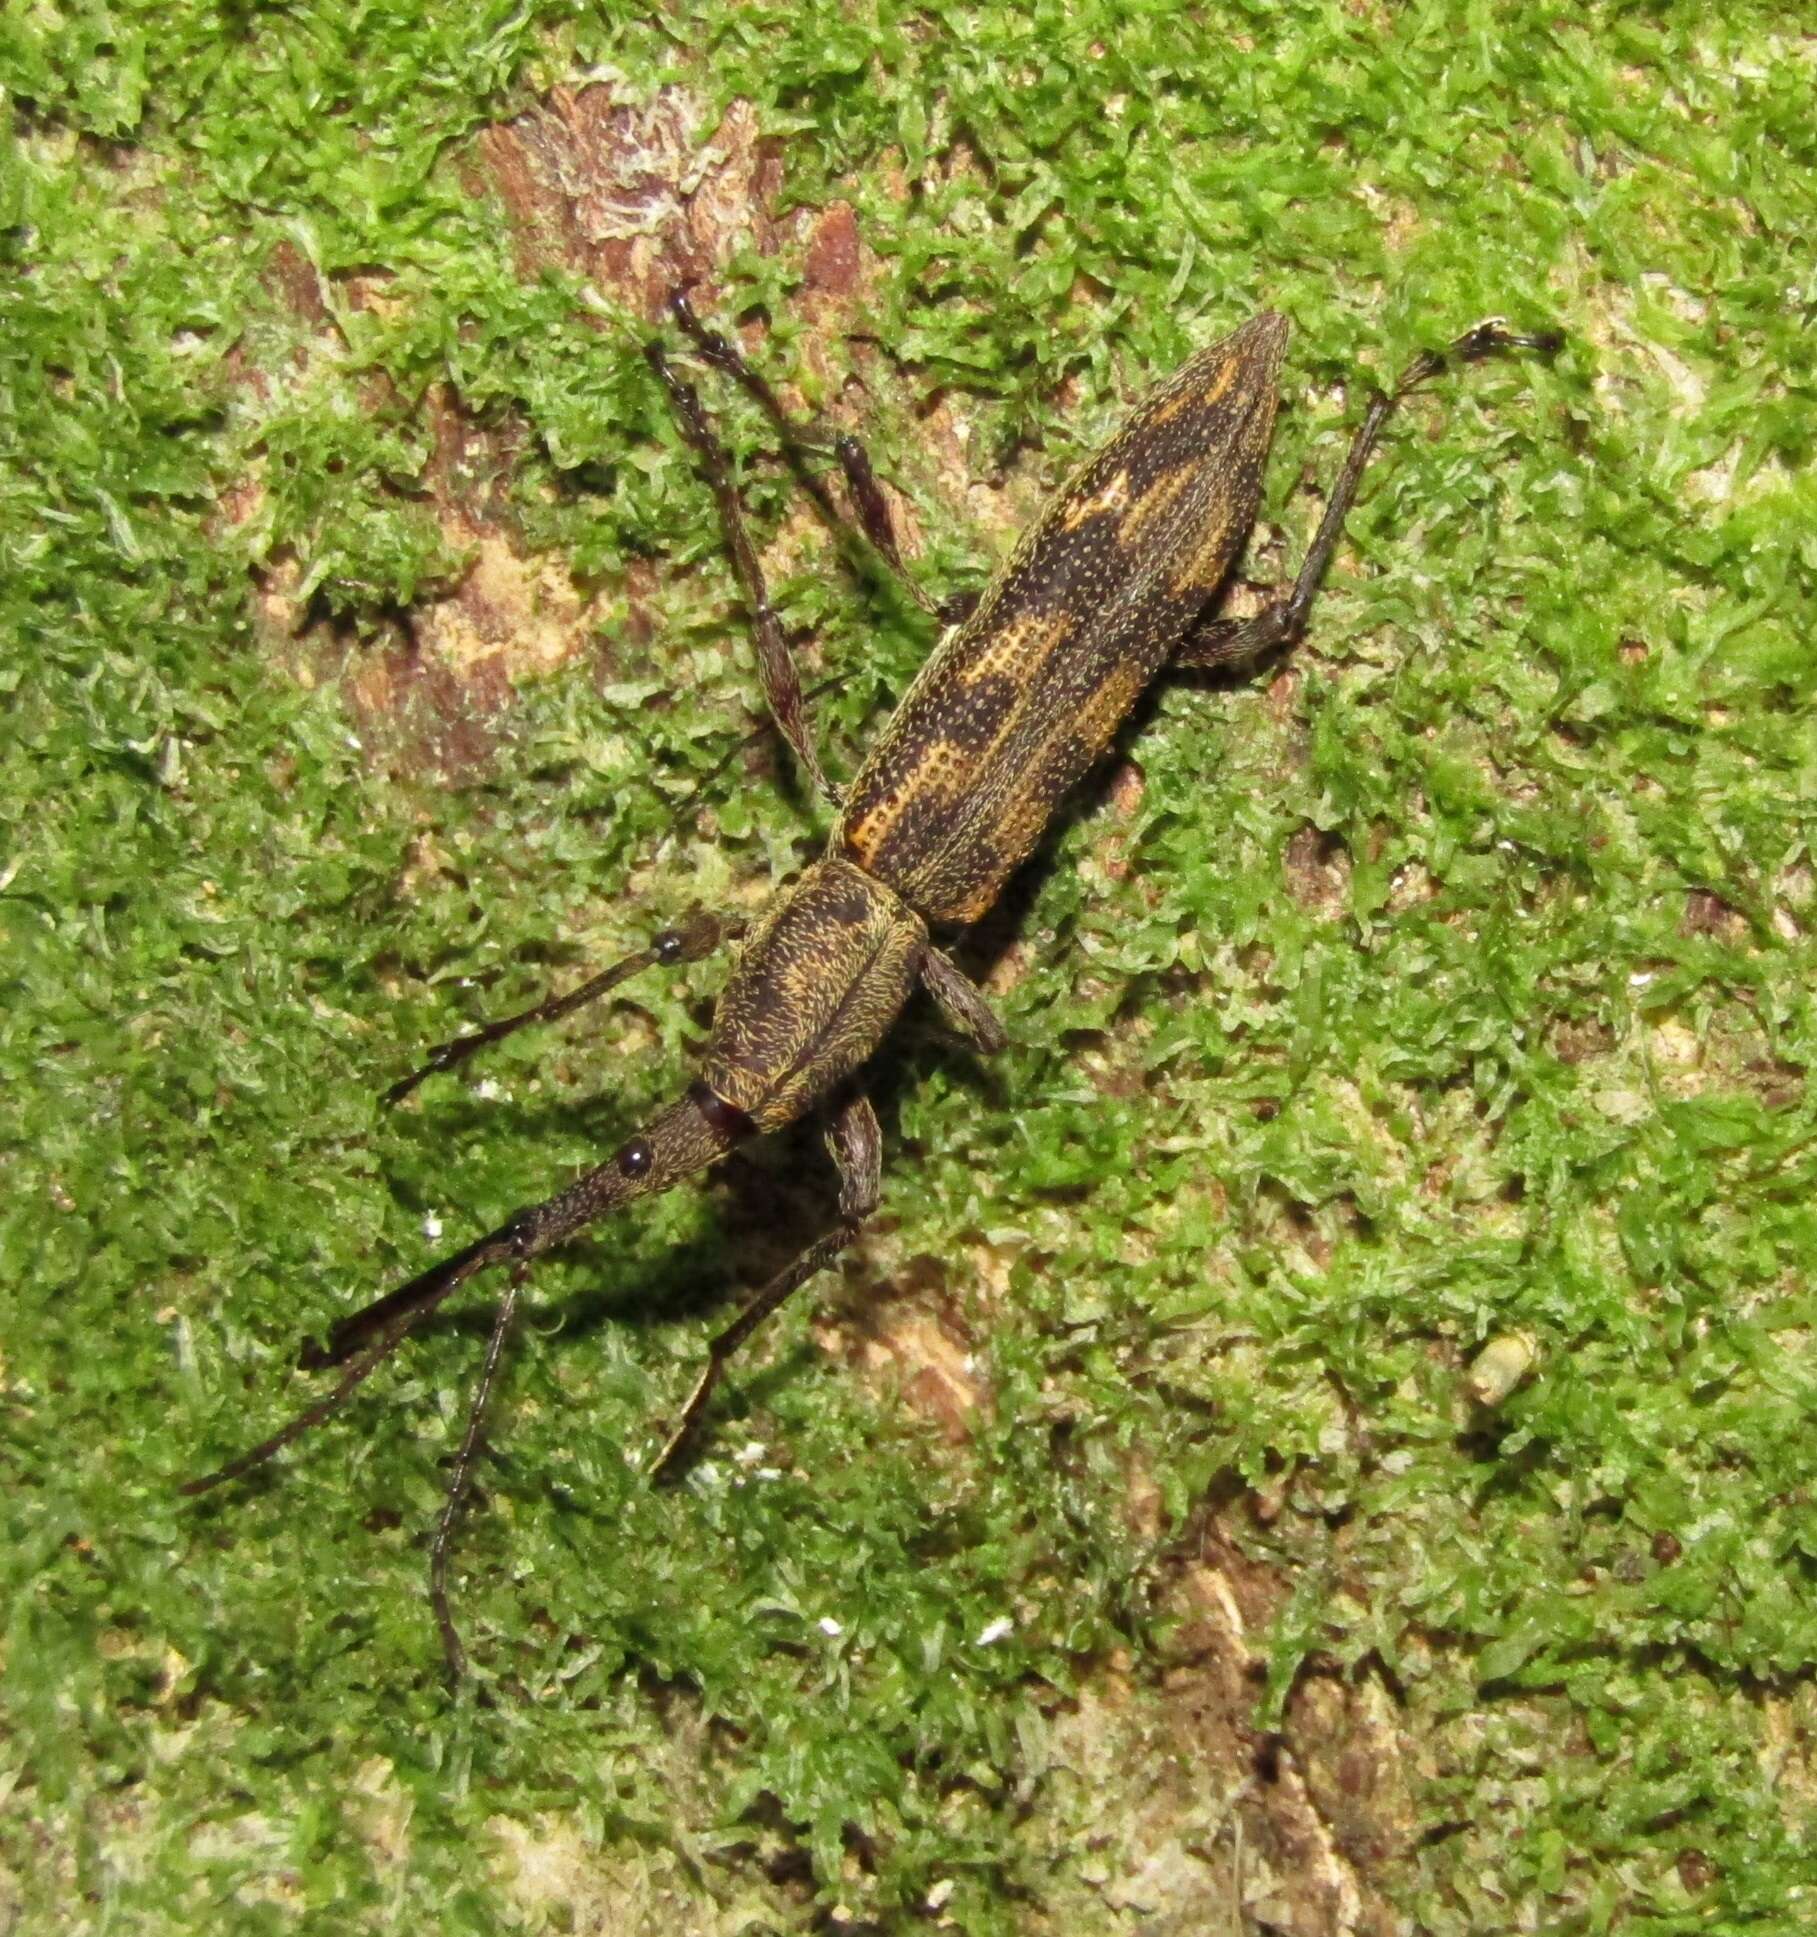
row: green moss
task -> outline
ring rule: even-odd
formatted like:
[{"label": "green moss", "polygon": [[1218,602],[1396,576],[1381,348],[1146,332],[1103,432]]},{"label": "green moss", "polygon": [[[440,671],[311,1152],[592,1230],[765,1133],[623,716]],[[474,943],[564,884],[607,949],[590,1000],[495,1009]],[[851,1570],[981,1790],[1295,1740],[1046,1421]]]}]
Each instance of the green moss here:
[{"label": "green moss", "polygon": [[[1811,1870],[1813,1050],[1812,137],[1809,47],[1787,10],[1445,8],[1069,8],[443,7],[86,6],[14,10],[0,40],[0,556],[5,1324],[0,1908],[33,1929],[909,1928],[930,1896],[967,1933],[1136,1928],[1140,1903],[1103,1884],[1138,1836],[1121,1792],[1081,1793],[1071,1724],[1107,1686],[1218,1801],[1246,1779],[1164,1734],[1180,1685],[1181,1574],[1212,1528],[1274,1587],[1253,1716],[1294,1740],[1309,1677],[1387,1692],[1409,1817],[1355,1859],[1365,1887],[1423,1930],[1801,1931]],[[710,1460],[665,1494],[638,1472],[734,1285],[823,1218],[802,1142],[551,1259],[497,1413],[502,1457],[460,1542],[461,1610],[489,1702],[443,1689],[422,1560],[485,1316],[434,1327],[334,1428],[234,1496],[183,1503],[177,1484],[285,1413],[295,1340],[595,1158],[675,1083],[720,972],[712,964],[491,1063],[492,1096],[445,1081],[393,1117],[373,1097],[418,1046],[607,958],[695,898],[741,904],[812,849],[822,818],[727,755],[753,718],[752,679],[708,500],[665,418],[620,291],[524,255],[476,160],[479,130],[602,72],[632,102],[680,87],[707,132],[741,98],[779,159],[771,217],[846,201],[875,260],[860,320],[804,290],[804,236],[734,231],[721,283],[812,398],[852,413],[916,512],[930,584],[969,583],[1141,382],[1264,301],[1296,325],[1256,573],[1296,560],[1356,411],[1356,382],[1491,311],[1570,332],[1560,359],[1474,370],[1411,411],[1377,464],[1309,643],[1280,683],[1165,689],[1123,749],[1143,781],[1071,814],[1016,897],[1010,1052],[985,1072],[916,1021],[882,1063],[890,1219],[836,1287],[785,1316],[724,1401]],[[462,696],[413,679],[402,619],[446,605],[480,542],[436,515],[452,410],[493,468],[459,478],[520,552],[574,573],[591,650]],[[848,766],[929,647],[926,621],[805,541],[778,600],[811,645],[834,766]],[[930,1303],[969,1330],[983,1402],[956,1447],[902,1394],[817,1347]],[[754,514],[773,530],[791,505],[751,413],[725,403]],[[1468,1398],[1468,1363],[1518,1335],[1533,1367],[1492,1412]],[[969,425],[960,502],[938,404]]]}]

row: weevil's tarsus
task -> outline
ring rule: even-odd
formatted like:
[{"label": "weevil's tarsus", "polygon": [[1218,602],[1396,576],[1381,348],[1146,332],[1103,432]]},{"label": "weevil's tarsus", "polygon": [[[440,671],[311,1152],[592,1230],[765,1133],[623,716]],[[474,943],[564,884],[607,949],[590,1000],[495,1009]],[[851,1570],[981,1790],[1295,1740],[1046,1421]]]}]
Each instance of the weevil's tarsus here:
[{"label": "weevil's tarsus", "polygon": [[873,1108],[863,1095],[853,1092],[835,1108],[826,1138],[840,1179],[838,1222],[749,1300],[732,1322],[709,1342],[707,1359],[674,1427],[649,1469],[651,1479],[664,1483],[677,1477],[697,1436],[711,1398],[736,1350],[795,1292],[834,1261],[852,1243],[879,1202],[881,1189],[881,1133]]},{"label": "weevil's tarsus", "polygon": [[458,1682],[465,1676],[467,1659],[453,1616],[447,1585],[447,1563],[452,1538],[470,1490],[471,1473],[482,1439],[485,1415],[528,1266],[521,1262],[512,1274],[498,1307],[479,1378],[470,1401],[467,1423],[446,1494],[431,1551],[430,1580],[431,1600],[451,1681]]},{"label": "weevil's tarsus", "polygon": [[[701,323],[684,291],[671,292],[666,309],[702,359],[737,382],[765,413],[779,438],[784,459],[828,526],[848,539],[867,545],[883,559],[910,597],[925,610],[951,624],[950,601],[936,602],[918,583],[903,560],[893,518],[863,443],[850,433],[837,433],[829,444],[813,428],[796,420],[783,405],[768,381],[726,335]],[[841,469],[857,519],[843,512],[808,459],[830,457]]]},{"label": "weevil's tarsus", "polygon": [[531,1025],[559,1020],[598,999],[650,966],[675,966],[705,958],[730,936],[740,932],[739,925],[726,923],[697,907],[687,913],[677,927],[654,934],[647,945],[562,995],[551,995],[521,1012],[494,1020],[434,1048],[421,1066],[387,1089],[380,1100],[387,1106],[395,1106],[429,1077],[459,1067],[481,1049],[502,1040]]},{"label": "weevil's tarsus", "polygon": [[1550,354],[1563,345],[1563,333],[1518,334],[1507,330],[1499,319],[1488,319],[1460,335],[1444,350],[1419,353],[1400,375],[1391,393],[1374,392],[1290,593],[1249,619],[1204,622],[1185,635],[1170,662],[1177,669],[1201,669],[1249,660],[1297,642],[1303,632],[1366,469],[1388,420],[1405,399],[1457,362],[1472,362],[1519,348]]}]

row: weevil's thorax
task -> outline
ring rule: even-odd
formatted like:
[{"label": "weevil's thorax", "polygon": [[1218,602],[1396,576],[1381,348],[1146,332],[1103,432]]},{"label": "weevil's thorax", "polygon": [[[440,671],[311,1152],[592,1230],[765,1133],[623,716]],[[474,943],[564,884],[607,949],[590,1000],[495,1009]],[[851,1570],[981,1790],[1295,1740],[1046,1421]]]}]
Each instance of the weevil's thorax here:
[{"label": "weevil's thorax", "polygon": [[893,891],[844,859],[832,857],[815,864],[778,900],[753,933],[718,1003],[703,1076],[711,1093],[748,1117],[759,1132],[776,1129],[795,1119],[872,1054],[892,1025],[914,986],[929,938],[922,922]]}]

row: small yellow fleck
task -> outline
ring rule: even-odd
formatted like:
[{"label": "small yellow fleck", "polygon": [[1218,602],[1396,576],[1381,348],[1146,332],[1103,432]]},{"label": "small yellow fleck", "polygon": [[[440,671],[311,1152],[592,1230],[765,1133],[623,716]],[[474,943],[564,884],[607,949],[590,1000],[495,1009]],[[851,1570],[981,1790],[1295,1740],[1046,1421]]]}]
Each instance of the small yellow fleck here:
[{"label": "small yellow fleck", "polygon": [[1533,1339],[1523,1334],[1511,1333],[1497,1336],[1487,1343],[1472,1362],[1464,1381],[1470,1396],[1483,1406],[1493,1408],[1502,1404],[1524,1380],[1536,1362],[1537,1352]]},{"label": "small yellow fleck", "polygon": [[1068,506],[1060,521],[1062,530],[1074,530],[1092,517],[1111,513],[1122,507],[1128,500],[1129,478],[1127,469],[1116,472],[1100,490]]}]

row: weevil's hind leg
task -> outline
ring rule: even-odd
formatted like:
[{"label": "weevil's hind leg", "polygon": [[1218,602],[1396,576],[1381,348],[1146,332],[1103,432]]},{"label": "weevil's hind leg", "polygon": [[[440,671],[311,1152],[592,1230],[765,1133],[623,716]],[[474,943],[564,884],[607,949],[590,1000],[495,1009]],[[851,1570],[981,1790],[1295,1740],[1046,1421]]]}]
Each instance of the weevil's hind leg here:
[{"label": "weevil's hind leg", "polygon": [[528,1266],[522,1262],[513,1273],[498,1308],[483,1365],[470,1404],[467,1423],[432,1546],[430,1572],[431,1600],[451,1680],[457,1683],[465,1678],[467,1659],[453,1617],[447,1585],[447,1561],[451,1540],[470,1490],[471,1473],[481,1442],[485,1415]]},{"label": "weevil's hind leg", "polygon": [[1555,332],[1527,336],[1508,331],[1498,319],[1490,319],[1465,332],[1443,351],[1422,353],[1405,369],[1391,394],[1373,394],[1302,567],[1288,595],[1247,620],[1212,620],[1189,633],[1170,661],[1175,668],[1200,669],[1255,659],[1276,648],[1296,643],[1304,629],[1368,463],[1390,416],[1409,395],[1455,364],[1472,362],[1510,350],[1527,349],[1550,355],[1562,345],[1563,336]]},{"label": "weevil's hind leg", "polygon": [[[676,291],[668,298],[668,311],[703,360],[731,377],[757,402],[778,434],[786,461],[828,525],[851,538],[864,540],[883,559],[911,598],[946,625],[967,616],[978,595],[962,594],[937,602],[918,584],[903,559],[894,520],[864,446],[856,437],[842,432],[828,446],[811,427],[800,423],[785,409],[769,382],[728,337],[700,322],[684,292]],[[856,520],[844,513],[809,460],[831,455],[843,473]]]},{"label": "weevil's hind leg", "polygon": [[873,1108],[863,1095],[854,1092],[837,1108],[827,1132],[828,1145],[840,1177],[838,1223],[761,1289],[729,1325],[709,1342],[707,1360],[671,1434],[649,1470],[653,1481],[673,1479],[698,1431],[709,1402],[734,1352],[799,1288],[828,1265],[852,1243],[879,1201],[881,1184],[881,1134]]},{"label": "weevil's hind leg", "polygon": [[698,459],[718,507],[723,536],[749,613],[756,642],[760,678],[770,713],[798,761],[817,789],[836,806],[843,797],[824,772],[813,739],[797,669],[768,594],[767,585],[738,495],[730,454],[714,429],[694,387],[677,374],[660,342],[646,344],[646,356],[666,389],[680,431]]},{"label": "weevil's hind leg", "polygon": [[983,1055],[996,1055],[1007,1046],[1008,1033],[981,991],[943,952],[931,947],[926,952],[921,971],[922,983],[945,1019]]},{"label": "weevil's hind leg", "polygon": [[563,1019],[651,966],[672,966],[703,959],[727,939],[743,931],[741,924],[727,924],[697,907],[687,914],[679,927],[657,932],[644,949],[635,952],[563,995],[551,995],[527,1009],[493,1021],[434,1048],[423,1064],[387,1089],[380,1100],[388,1106],[397,1104],[430,1076],[458,1067],[482,1048],[506,1038],[531,1025]]}]

